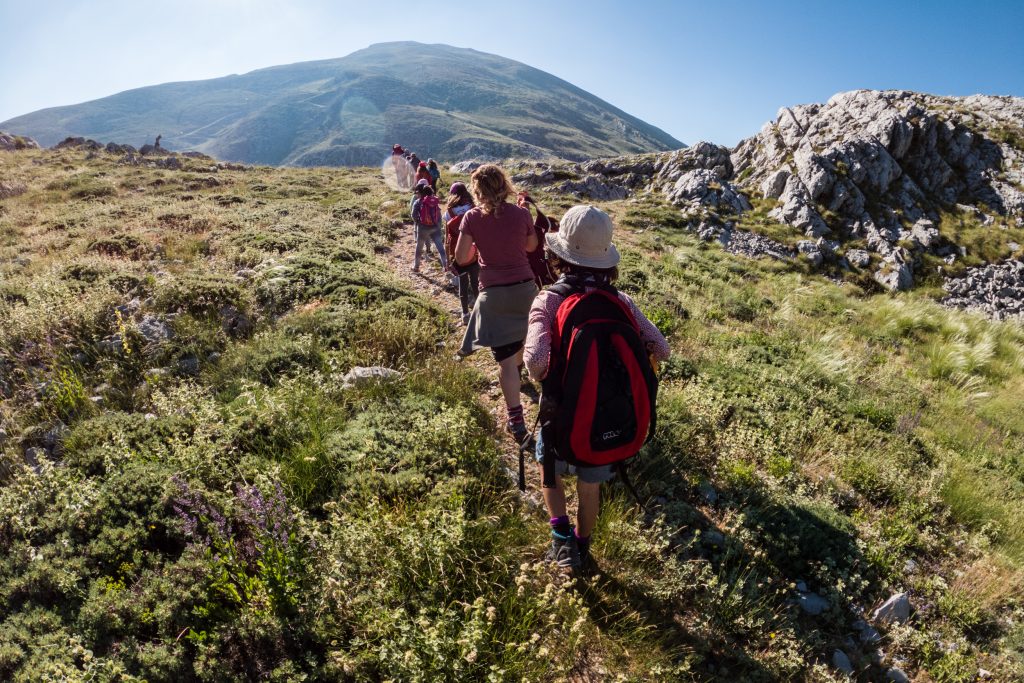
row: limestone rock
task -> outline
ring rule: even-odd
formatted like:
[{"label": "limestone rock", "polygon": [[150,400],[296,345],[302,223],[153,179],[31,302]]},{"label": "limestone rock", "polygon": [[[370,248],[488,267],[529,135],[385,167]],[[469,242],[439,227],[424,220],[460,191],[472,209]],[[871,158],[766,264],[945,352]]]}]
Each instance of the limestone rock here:
[{"label": "limestone rock", "polygon": [[450,172],[456,174],[466,174],[470,173],[486,163],[486,161],[476,160],[464,160],[451,165],[449,168]]},{"label": "limestone rock", "polygon": [[812,267],[816,268],[821,266],[824,260],[824,256],[817,243],[807,240],[802,240],[797,243],[797,249],[799,253],[805,256]]},{"label": "limestone rock", "polygon": [[813,616],[819,615],[831,607],[830,601],[823,597],[812,592],[798,594],[797,600],[800,607],[804,612]]},{"label": "limestone rock", "polygon": [[598,200],[615,200],[624,199],[629,195],[629,191],[625,188],[616,184],[606,182],[598,176],[591,175],[579,180],[566,180],[553,188],[556,192],[575,195],[582,198]]},{"label": "limestone rock", "polygon": [[403,375],[398,371],[380,366],[365,367],[357,366],[351,369],[343,378],[343,388],[353,388],[367,385],[373,383],[393,381],[400,379]]},{"label": "limestone rock", "polygon": [[845,252],[846,258],[850,264],[858,268],[864,268],[870,264],[870,255],[867,251],[859,249],[850,249]]},{"label": "limestone rock", "polygon": [[911,288],[913,284],[913,272],[905,254],[898,248],[883,259],[880,269],[873,274],[874,280],[890,291],[903,291]]},{"label": "limestone rock", "polygon": [[[1024,219],[1024,152],[1005,140],[1000,131],[1019,130],[1024,119],[1024,98],[977,96],[963,98],[939,97],[910,92],[861,90],[837,94],[825,103],[783,108],[758,134],[741,142],[730,155],[733,168],[743,187],[780,202],[770,215],[812,237],[828,234],[828,228],[845,236],[865,238],[870,250],[886,256],[904,239],[923,251],[941,248],[941,239],[933,222],[935,208],[965,201],[961,208],[976,212],[975,204],[988,206],[997,213]],[[879,277],[886,287],[897,288],[913,280],[912,264],[907,260]]]},{"label": "limestone rock", "polygon": [[885,680],[891,683],[910,683],[911,679],[900,669],[894,667],[887,670]]},{"label": "limestone rock", "polygon": [[1010,260],[999,264],[995,264],[969,269],[963,277],[946,280],[943,285],[948,294],[941,302],[947,306],[978,311],[995,319],[999,320],[1011,318],[1024,319],[1024,261]]},{"label": "limestone rock", "polygon": [[147,315],[142,318],[138,325],[139,332],[148,343],[157,344],[172,338],[174,334],[170,325],[166,322],[152,315]]},{"label": "limestone rock", "polygon": [[841,650],[836,649],[834,652],[832,658],[832,663],[835,668],[847,676],[851,676],[854,672],[854,668],[847,654]]},{"label": "limestone rock", "polygon": [[38,143],[31,138],[7,133],[0,131],[0,151],[16,151],[28,149],[39,149]]},{"label": "limestone rock", "polygon": [[909,620],[911,608],[909,597],[906,593],[898,593],[892,596],[873,612],[872,619],[877,622],[884,624],[903,623]]}]

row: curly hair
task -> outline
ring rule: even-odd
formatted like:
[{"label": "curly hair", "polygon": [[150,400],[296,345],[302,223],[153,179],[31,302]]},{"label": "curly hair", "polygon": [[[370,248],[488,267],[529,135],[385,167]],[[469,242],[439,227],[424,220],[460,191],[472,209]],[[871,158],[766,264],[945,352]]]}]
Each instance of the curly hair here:
[{"label": "curly hair", "polygon": [[478,205],[484,213],[498,215],[509,197],[517,192],[502,169],[494,164],[485,164],[474,171],[471,176],[471,183],[472,191]]}]

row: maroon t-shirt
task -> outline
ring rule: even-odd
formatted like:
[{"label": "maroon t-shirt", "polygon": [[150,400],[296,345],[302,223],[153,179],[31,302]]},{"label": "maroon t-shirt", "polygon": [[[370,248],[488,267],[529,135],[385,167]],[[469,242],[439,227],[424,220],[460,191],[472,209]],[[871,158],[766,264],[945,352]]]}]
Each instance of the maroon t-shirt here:
[{"label": "maroon t-shirt", "polygon": [[507,202],[501,207],[499,215],[485,214],[479,206],[464,214],[459,231],[472,239],[478,250],[480,266],[479,284],[482,289],[490,286],[510,284],[533,279],[533,273],[526,252],[526,245],[529,234],[533,231],[533,220],[530,211]]}]

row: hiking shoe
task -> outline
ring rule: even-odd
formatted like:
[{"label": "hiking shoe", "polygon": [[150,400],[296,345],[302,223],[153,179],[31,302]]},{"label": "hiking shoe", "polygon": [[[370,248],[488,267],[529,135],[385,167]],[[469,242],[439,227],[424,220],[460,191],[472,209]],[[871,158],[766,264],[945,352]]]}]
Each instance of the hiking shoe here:
[{"label": "hiking shoe", "polygon": [[569,536],[564,536],[552,530],[552,542],[545,555],[545,560],[556,563],[560,568],[578,572],[582,566],[581,558],[574,534],[571,530]]}]

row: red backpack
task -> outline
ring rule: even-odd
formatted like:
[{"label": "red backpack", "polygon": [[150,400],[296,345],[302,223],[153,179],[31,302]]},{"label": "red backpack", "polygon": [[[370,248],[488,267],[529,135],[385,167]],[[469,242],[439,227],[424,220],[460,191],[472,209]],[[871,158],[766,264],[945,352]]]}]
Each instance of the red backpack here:
[{"label": "red backpack", "polygon": [[552,336],[552,359],[548,375],[543,384],[545,397],[553,398],[558,405],[555,417],[542,427],[544,445],[544,487],[554,486],[555,457],[577,466],[619,465],[636,455],[653,434],[656,424],[656,400],[658,380],[640,336],[638,325],[630,309],[610,284],[603,284],[588,292],[580,279],[564,278],[547,290],[565,297],[558,310]]},{"label": "red backpack", "polygon": [[429,195],[421,198],[420,202],[419,217],[419,223],[424,226],[429,227],[433,227],[438,225],[440,217],[439,201],[435,195]]}]

